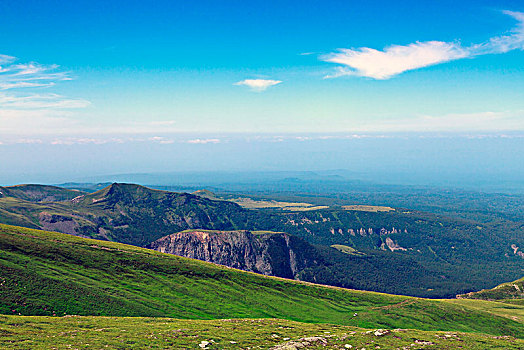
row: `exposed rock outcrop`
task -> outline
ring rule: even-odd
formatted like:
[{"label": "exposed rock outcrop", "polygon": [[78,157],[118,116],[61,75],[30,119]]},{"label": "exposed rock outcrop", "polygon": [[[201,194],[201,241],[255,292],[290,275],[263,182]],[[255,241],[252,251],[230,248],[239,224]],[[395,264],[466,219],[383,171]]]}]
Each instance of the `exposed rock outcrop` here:
[{"label": "exposed rock outcrop", "polygon": [[260,232],[252,232],[243,230],[233,231],[188,230],[163,237],[151,243],[149,247],[158,251],[201,260],[257,273],[295,279],[302,269],[313,264],[317,264],[320,258],[314,247],[300,238],[286,233]]},{"label": "exposed rock outcrop", "polygon": [[52,214],[44,211],[40,213],[39,218],[39,223],[44,230],[61,232],[64,233],[76,235],[76,229],[79,225],[72,218],[60,215]]}]

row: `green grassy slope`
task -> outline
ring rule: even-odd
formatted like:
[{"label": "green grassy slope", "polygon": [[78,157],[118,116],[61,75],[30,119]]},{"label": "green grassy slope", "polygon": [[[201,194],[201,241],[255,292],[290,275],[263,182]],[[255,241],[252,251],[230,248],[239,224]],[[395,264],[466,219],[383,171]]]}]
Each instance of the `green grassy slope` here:
[{"label": "green grassy slope", "polygon": [[511,300],[493,301],[482,300],[474,299],[449,299],[448,302],[479,310],[487,311],[496,315],[512,319],[519,322],[524,323],[524,304],[513,304]]},{"label": "green grassy slope", "polygon": [[29,184],[20,185],[4,187],[0,187],[0,198],[5,197],[12,197],[32,202],[42,202],[61,201],[70,200],[80,195],[86,194],[86,192],[47,185]]},{"label": "green grassy slope", "polygon": [[491,300],[511,300],[515,301],[520,300],[524,300],[524,277],[520,279],[512,282],[504,283],[494,288],[490,289],[483,290],[466,294],[459,296],[462,298],[474,299]]},{"label": "green grassy slope", "polygon": [[436,332],[413,330],[382,330],[375,335],[375,329],[370,330],[353,327],[324,324],[309,324],[277,319],[238,319],[203,321],[199,320],[183,320],[160,318],[75,317],[59,318],[36,316],[0,316],[0,348],[5,349],[134,349],[199,349],[201,344],[208,349],[298,349],[420,349],[469,349],[474,350],[496,349],[505,350],[524,348],[524,340],[506,336],[502,337],[476,333],[444,332]]},{"label": "green grassy slope", "polygon": [[246,318],[278,318],[311,323],[326,322],[336,324],[366,327],[476,332],[524,337],[523,324],[510,318],[499,316],[486,311],[444,301],[422,299],[368,292],[346,290],[262,276],[114,242],[98,241],[52,232],[48,232],[4,225],[0,225],[0,314],[42,315],[161,316],[191,319]]}]

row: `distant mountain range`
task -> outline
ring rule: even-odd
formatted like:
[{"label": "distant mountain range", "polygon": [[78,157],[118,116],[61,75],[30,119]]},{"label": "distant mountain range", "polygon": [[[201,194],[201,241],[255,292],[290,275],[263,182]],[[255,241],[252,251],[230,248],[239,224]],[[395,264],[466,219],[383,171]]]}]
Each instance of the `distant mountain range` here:
[{"label": "distant mountain range", "polygon": [[448,297],[493,286],[522,276],[524,260],[516,251],[524,246],[524,237],[516,232],[476,221],[454,218],[406,209],[392,208],[383,211],[373,210],[374,206],[334,206],[304,211],[301,207],[283,211],[281,207],[256,209],[247,209],[238,204],[217,197],[209,191],[201,191],[194,194],[155,190],[138,185],[113,183],[93,193],[53,186],[31,185],[0,187],[0,223],[61,232],[79,236],[131,244],[265,274],[351,288],[428,297]]}]

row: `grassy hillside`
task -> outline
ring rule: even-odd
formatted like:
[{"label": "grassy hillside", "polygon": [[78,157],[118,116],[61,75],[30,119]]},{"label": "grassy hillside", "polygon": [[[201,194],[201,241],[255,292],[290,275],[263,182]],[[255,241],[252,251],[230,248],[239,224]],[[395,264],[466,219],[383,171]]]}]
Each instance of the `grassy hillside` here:
[{"label": "grassy hillside", "polygon": [[27,184],[23,185],[19,185],[6,187],[0,187],[0,198],[5,197],[12,197],[32,202],[46,202],[70,200],[78,196],[87,193],[82,191],[63,188],[55,186],[32,184]]},{"label": "grassy hillside", "polygon": [[462,298],[474,299],[491,300],[510,300],[514,301],[523,300],[522,304],[524,305],[524,277],[520,279],[512,282],[504,283],[491,289],[487,289],[462,295],[459,296]]},{"label": "grassy hillside", "polygon": [[506,336],[493,336],[479,333],[437,332],[401,329],[389,330],[365,329],[346,326],[323,324],[309,324],[277,319],[235,319],[206,321],[198,320],[183,320],[160,318],[75,317],[66,318],[15,316],[0,316],[0,348],[5,349],[102,349],[200,349],[271,349],[275,350],[310,349],[452,349],[458,348],[476,350],[494,349],[505,350],[524,348],[524,340]]},{"label": "grassy hillside", "polygon": [[422,299],[369,292],[347,290],[267,277],[149,250],[106,241],[98,241],[57,233],[0,225],[0,314],[40,315],[159,316],[188,319],[253,318],[277,318],[312,323],[322,322],[371,328],[410,328],[422,330],[481,332],[496,335],[512,335],[520,338],[524,337],[523,324],[509,317],[499,316],[487,311],[454,304],[447,301]]}]

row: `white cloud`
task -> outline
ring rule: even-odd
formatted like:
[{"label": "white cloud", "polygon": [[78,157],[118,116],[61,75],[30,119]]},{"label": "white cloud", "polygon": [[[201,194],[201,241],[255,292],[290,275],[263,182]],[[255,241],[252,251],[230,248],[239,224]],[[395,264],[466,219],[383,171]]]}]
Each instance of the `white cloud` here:
[{"label": "white cloud", "polygon": [[436,41],[419,42],[404,46],[395,45],[389,47],[382,51],[369,48],[349,49],[342,49],[337,53],[327,55],[322,58],[326,61],[343,65],[335,74],[328,77],[335,77],[343,75],[352,75],[368,77],[376,79],[388,79],[403,72],[461,58],[467,57],[469,54],[456,43],[448,43]]},{"label": "white cloud", "polygon": [[519,22],[513,30],[511,34],[492,38],[485,43],[473,45],[470,50],[473,55],[493,54],[504,53],[519,49],[524,50],[524,13],[511,11],[503,11],[503,13],[512,17]]},{"label": "white cloud", "polygon": [[9,95],[4,93],[0,93],[0,104],[1,108],[16,108],[31,109],[48,108],[69,109],[84,108],[90,105],[90,102],[82,99],[70,99],[57,94],[35,94],[22,96],[20,95]]},{"label": "white cloud", "polygon": [[278,80],[256,79],[246,79],[233,84],[236,85],[241,86],[245,86],[249,87],[252,91],[259,92],[265,91],[268,88],[275,85],[282,83],[282,81]]},{"label": "white cloud", "polygon": [[[6,55],[0,54],[0,65],[6,64],[15,61],[16,58],[15,57]],[[4,71],[5,69],[4,67],[0,66],[0,73]]]},{"label": "white cloud", "polygon": [[162,144],[170,144],[174,143],[174,140],[168,139],[164,138],[166,137],[156,136],[152,136],[154,137],[151,137],[147,140]]},{"label": "white cloud", "polygon": [[110,143],[121,143],[124,141],[118,138],[102,139],[98,138],[80,137],[67,137],[69,138],[56,139],[52,140],[49,144],[56,145],[71,145],[78,144],[82,145],[91,144],[100,145]]},{"label": "white cloud", "polygon": [[327,62],[336,63],[340,65],[335,73],[326,77],[331,78],[348,75],[367,77],[375,79],[388,79],[403,72],[451,61],[480,55],[504,53],[515,49],[524,49],[524,13],[508,11],[503,12],[517,20],[518,24],[509,35],[494,37],[483,43],[464,47],[458,42],[447,42],[437,41],[417,42],[407,45],[394,45],[387,47],[382,51],[366,47],[351,49],[340,49],[336,52],[321,56],[320,59]]},{"label": "white cloud", "polygon": [[5,55],[0,55],[0,84],[0,90],[6,90],[22,88],[41,87],[47,87],[55,85],[59,81],[72,80],[68,72],[58,71],[59,65],[44,65],[33,62],[20,64],[15,64],[16,58]]},{"label": "white cloud", "polygon": [[215,139],[194,139],[186,141],[186,143],[195,144],[202,144],[215,143],[220,143],[220,139],[219,139],[213,138]]},{"label": "white cloud", "polygon": [[72,80],[68,72],[60,71],[58,65],[43,65],[35,62],[25,63],[17,63],[17,58],[7,55],[0,55],[0,133],[9,134],[33,134],[66,133],[79,127],[80,123],[74,118],[74,114],[69,110],[86,108],[90,105],[89,101],[82,99],[75,99],[52,93],[35,92],[35,88],[39,89],[53,87],[57,82]]}]

